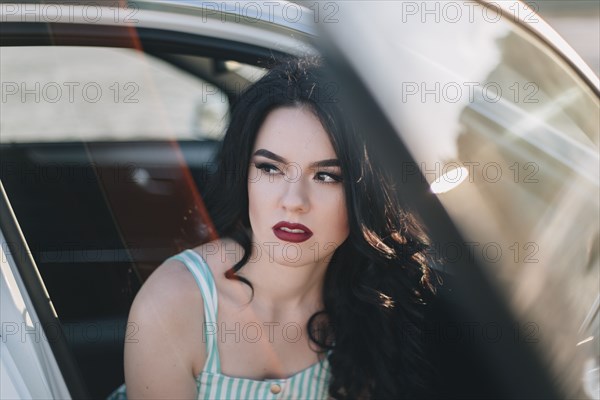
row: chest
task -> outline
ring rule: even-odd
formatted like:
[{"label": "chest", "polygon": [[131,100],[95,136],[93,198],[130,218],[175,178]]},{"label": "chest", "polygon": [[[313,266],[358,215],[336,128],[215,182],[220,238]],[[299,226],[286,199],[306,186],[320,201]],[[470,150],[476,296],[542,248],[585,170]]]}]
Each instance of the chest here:
[{"label": "chest", "polygon": [[219,354],[222,373],[229,376],[244,377],[258,380],[280,378],[286,378],[315,364],[320,360],[308,336],[306,326],[309,316],[296,315],[289,318],[274,320],[262,318],[256,310],[249,305],[242,307],[223,300],[219,306],[216,324],[208,328],[215,339]]}]

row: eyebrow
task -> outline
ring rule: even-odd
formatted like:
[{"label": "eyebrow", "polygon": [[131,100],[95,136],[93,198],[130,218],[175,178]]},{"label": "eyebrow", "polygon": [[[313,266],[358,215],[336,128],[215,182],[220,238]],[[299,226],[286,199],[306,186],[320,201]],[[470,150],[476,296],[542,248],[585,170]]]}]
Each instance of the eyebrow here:
[{"label": "eyebrow", "polygon": [[[265,149],[260,149],[254,152],[253,156],[261,156],[286,164],[289,162],[284,158]],[[309,166],[310,168],[319,167],[341,167],[339,159],[326,159],[328,160],[323,160],[311,163]]]}]

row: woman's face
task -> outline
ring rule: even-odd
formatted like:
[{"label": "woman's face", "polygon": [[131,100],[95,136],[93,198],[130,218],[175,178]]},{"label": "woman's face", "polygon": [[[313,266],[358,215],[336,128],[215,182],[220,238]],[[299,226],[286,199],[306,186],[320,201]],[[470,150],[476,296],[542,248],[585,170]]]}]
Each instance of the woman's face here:
[{"label": "woman's face", "polygon": [[260,252],[255,248],[257,256],[269,255],[269,260],[285,265],[302,265],[310,263],[328,263],[333,252],[342,244],[349,234],[345,197],[341,179],[342,175],[335,151],[325,130],[316,115],[306,107],[281,107],[270,112],[259,130],[251,155],[248,178],[249,215],[254,243],[260,247]]}]

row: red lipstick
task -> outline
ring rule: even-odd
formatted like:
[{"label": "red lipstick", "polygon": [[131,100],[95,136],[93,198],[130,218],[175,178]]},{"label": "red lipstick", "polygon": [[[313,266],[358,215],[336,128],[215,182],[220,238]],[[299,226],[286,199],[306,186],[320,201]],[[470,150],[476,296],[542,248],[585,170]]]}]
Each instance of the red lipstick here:
[{"label": "red lipstick", "polygon": [[312,231],[302,224],[292,223],[282,221],[273,226],[274,234],[281,240],[290,242],[297,243],[303,242],[307,240],[313,235]]}]

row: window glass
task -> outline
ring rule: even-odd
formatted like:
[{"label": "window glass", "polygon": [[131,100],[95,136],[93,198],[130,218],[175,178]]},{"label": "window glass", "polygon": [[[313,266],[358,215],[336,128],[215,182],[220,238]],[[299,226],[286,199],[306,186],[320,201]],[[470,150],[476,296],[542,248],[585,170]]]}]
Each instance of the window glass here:
[{"label": "window glass", "polygon": [[[194,76],[160,59],[132,49],[89,47],[71,47],[41,46],[37,47],[5,47],[1,48],[0,66],[2,73],[2,117],[0,126],[3,143],[41,141],[45,142],[110,140],[220,138],[227,124],[228,95],[212,83]],[[245,72],[244,80],[260,77],[260,69],[237,65],[223,71],[229,72],[235,69]],[[212,65],[213,60],[187,56],[185,61],[193,62],[199,66]]]}]

